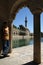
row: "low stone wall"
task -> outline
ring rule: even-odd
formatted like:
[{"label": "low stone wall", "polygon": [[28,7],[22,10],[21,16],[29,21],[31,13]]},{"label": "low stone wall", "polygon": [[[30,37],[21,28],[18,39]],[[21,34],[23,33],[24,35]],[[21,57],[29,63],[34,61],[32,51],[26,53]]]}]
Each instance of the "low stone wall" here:
[{"label": "low stone wall", "polygon": [[14,40],[15,39],[29,39],[34,37],[32,36],[28,36],[30,35],[23,36],[15,35],[11,38]]}]

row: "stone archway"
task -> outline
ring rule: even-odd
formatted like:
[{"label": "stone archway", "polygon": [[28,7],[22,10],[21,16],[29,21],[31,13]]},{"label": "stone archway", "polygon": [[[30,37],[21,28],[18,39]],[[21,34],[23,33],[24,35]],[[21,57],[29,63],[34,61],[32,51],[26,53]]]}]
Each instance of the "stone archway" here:
[{"label": "stone archway", "polygon": [[[8,0],[10,1],[6,0],[4,1],[2,0],[0,2],[0,18],[1,22],[0,22],[2,25],[2,20],[5,21],[9,22],[8,25],[10,25],[9,27],[10,29],[10,33],[9,31],[10,35],[10,41],[11,41],[11,23],[15,16],[17,12],[21,7],[25,6],[29,7],[34,16],[34,61],[38,63],[42,62],[41,61],[41,57],[40,59],[41,55],[40,48],[40,14],[43,10],[43,0]],[[0,29],[1,27],[2,27],[1,25]],[[2,30],[0,30],[0,31],[1,31]],[[0,48],[1,48],[1,47],[0,46]],[[11,47],[10,48],[11,50]]]},{"label": "stone archway", "polygon": [[25,1],[26,2],[21,2],[17,5],[14,5],[10,13],[10,18],[13,20],[15,16],[19,9],[21,9],[23,7],[27,6],[29,9],[30,7],[30,9],[34,16],[34,57],[33,55],[34,59],[33,60],[38,63],[42,62],[41,61],[41,55],[40,48],[41,50],[40,45],[40,14],[42,10],[40,9],[42,8],[38,8],[34,7],[34,8],[29,4]]}]

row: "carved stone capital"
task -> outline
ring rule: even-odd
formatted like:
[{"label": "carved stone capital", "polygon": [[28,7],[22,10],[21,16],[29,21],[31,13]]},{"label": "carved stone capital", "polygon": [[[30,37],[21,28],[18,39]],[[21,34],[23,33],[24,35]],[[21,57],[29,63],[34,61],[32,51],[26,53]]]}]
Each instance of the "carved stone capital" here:
[{"label": "carved stone capital", "polygon": [[36,14],[41,14],[42,11],[41,8],[35,8],[30,10],[33,12],[31,13]]}]

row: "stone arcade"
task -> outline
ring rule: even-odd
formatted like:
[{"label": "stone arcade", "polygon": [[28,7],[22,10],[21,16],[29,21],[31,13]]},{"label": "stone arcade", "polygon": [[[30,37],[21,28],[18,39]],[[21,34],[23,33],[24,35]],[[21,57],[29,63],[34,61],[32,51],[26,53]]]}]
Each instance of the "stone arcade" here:
[{"label": "stone arcade", "polygon": [[16,14],[18,11],[19,10],[23,7],[28,7],[33,14],[34,16],[34,56],[33,54],[34,58],[33,60],[38,63],[41,63],[41,52],[40,48],[41,50],[40,46],[41,48],[40,41],[40,15],[42,11],[43,13],[43,0],[0,0],[0,53],[2,49],[2,37],[1,39],[2,34],[1,27],[2,29],[3,22],[6,22],[4,21],[8,22],[9,28],[10,30],[9,34],[10,33],[9,39],[10,37],[9,41],[10,39],[10,50],[9,51],[10,53],[12,48],[11,43],[11,36],[12,26],[12,22],[16,15]]}]

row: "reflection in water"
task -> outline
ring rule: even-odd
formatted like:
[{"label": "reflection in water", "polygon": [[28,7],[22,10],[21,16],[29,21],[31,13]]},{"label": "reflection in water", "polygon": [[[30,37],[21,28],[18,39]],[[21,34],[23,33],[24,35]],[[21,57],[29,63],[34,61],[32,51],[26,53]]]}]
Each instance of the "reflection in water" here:
[{"label": "reflection in water", "polygon": [[[15,48],[28,45],[32,45],[34,42],[34,40],[32,39],[18,39],[20,40],[16,39],[14,41],[13,39],[12,47]],[[43,38],[41,38],[41,42],[43,42]]]},{"label": "reflection in water", "polygon": [[[18,39],[20,40],[16,39],[14,41],[13,39],[12,47],[15,48],[28,45],[32,45],[34,42],[34,40],[32,39]],[[41,38],[41,42],[43,42],[43,38]]]},{"label": "reflection in water", "polygon": [[20,40],[16,39],[14,41],[13,39],[12,47],[15,48],[28,45],[32,45],[34,43],[33,40],[34,39],[18,39]]}]

